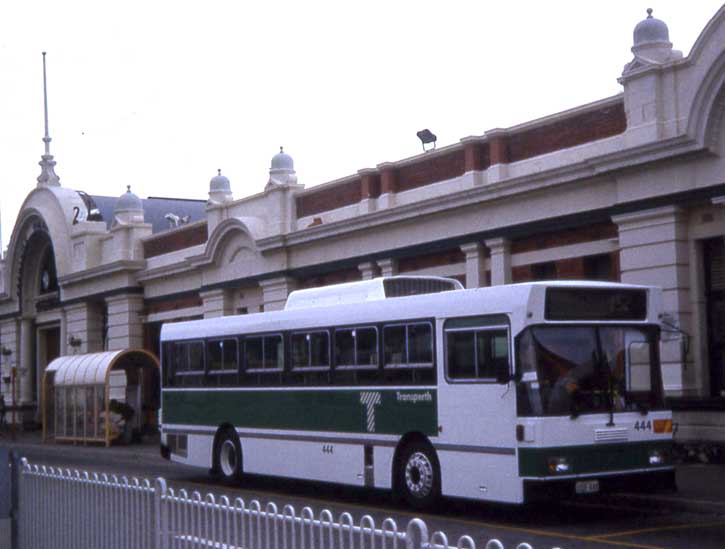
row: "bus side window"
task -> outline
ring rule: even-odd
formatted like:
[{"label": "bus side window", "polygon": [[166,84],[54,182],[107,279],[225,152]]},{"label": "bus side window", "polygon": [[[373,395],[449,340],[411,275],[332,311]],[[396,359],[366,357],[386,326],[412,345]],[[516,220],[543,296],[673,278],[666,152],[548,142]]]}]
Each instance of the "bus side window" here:
[{"label": "bus side window", "polygon": [[291,383],[305,385],[326,385],[330,383],[330,356],[329,333],[324,331],[293,333],[290,337],[292,367],[289,376]]},{"label": "bus side window", "polygon": [[203,386],[205,381],[204,343],[200,341],[187,342],[174,342],[173,358],[174,384],[176,386],[192,387]]},{"label": "bus side window", "polygon": [[444,333],[446,364],[446,375],[448,379],[459,382],[468,381],[485,381],[492,382],[496,381],[498,372],[509,367],[509,357],[508,328],[498,325],[487,326],[473,324],[473,321],[464,319],[454,319],[447,322]]},{"label": "bus side window", "polygon": [[383,328],[384,350],[384,379],[386,383],[418,385],[435,383],[435,370],[433,366],[433,345],[432,324],[428,322],[415,322],[406,324],[388,325]]},{"label": "bus side window", "polygon": [[255,370],[263,368],[263,338],[259,337],[245,339],[245,356],[246,358],[245,363],[248,370]]},{"label": "bus side window", "polygon": [[176,345],[172,342],[164,342],[163,347],[162,363],[163,369],[163,381],[166,387],[170,387],[174,386],[174,378],[176,367],[174,349]]},{"label": "bus side window", "polygon": [[282,336],[278,334],[249,337],[245,338],[245,366],[244,379],[246,385],[272,386],[281,384],[284,365],[284,349]]},{"label": "bus side window", "polygon": [[236,385],[238,381],[237,370],[237,343],[236,339],[225,339],[221,340],[212,340],[207,343],[208,381],[208,385],[215,386],[232,386]]},{"label": "bus side window", "polygon": [[339,385],[347,385],[376,384],[378,379],[378,344],[377,329],[373,327],[342,328],[335,331],[335,361],[334,382]]}]

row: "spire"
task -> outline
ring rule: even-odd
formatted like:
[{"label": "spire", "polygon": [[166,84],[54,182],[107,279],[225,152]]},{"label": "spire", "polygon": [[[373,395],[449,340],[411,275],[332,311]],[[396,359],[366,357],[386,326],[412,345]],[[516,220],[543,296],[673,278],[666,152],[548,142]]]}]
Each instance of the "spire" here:
[{"label": "spire", "polygon": [[39,163],[41,167],[41,174],[37,177],[38,186],[60,186],[59,177],[55,174],[54,169],[56,164],[50,151],[50,145],[51,139],[49,135],[48,122],[48,106],[47,89],[46,66],[46,52],[42,52],[43,58],[43,77],[44,99],[44,111],[45,133],[43,140],[45,147],[44,152]]}]

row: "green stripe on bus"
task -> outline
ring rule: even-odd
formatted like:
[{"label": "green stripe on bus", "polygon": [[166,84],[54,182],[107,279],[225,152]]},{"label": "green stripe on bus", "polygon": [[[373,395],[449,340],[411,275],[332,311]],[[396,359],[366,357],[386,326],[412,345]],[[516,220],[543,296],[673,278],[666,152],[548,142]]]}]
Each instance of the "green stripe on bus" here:
[{"label": "green stripe on bus", "polygon": [[162,391],[163,422],[169,425],[217,426],[223,423],[230,423],[238,428],[276,429],[357,433],[399,434],[415,431],[431,436],[437,435],[437,392],[433,389],[313,390],[290,390],[281,391],[269,390],[243,391],[187,391]]},{"label": "green stripe on bus", "polygon": [[[519,448],[519,471],[521,477],[554,477],[559,476],[548,471],[548,458],[566,458],[570,468],[566,475],[600,473],[667,466],[671,465],[672,447],[671,441],[646,441],[642,442],[604,444],[564,447],[536,448]],[[665,464],[651,465],[649,461],[649,455],[652,450],[664,451],[667,457]]]}]

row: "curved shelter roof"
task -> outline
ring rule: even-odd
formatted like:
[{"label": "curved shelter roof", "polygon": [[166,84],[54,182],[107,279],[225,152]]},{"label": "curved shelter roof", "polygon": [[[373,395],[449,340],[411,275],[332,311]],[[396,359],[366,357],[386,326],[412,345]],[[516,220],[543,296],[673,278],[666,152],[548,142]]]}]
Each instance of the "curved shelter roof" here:
[{"label": "curved shelter roof", "polygon": [[55,359],[48,366],[45,372],[55,372],[54,385],[59,386],[103,385],[106,381],[108,372],[121,360],[129,359],[134,360],[140,360],[147,363],[150,359],[154,364],[158,364],[155,357],[146,351],[140,350],[118,350],[112,351],[77,355],[63,356]]}]

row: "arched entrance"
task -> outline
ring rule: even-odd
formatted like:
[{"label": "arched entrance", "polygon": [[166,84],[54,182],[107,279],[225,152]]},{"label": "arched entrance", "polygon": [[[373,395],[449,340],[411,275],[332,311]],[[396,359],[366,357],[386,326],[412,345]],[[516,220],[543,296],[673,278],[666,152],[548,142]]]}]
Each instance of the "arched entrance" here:
[{"label": "arched entrance", "polygon": [[60,296],[54,249],[47,225],[39,216],[33,216],[25,221],[22,233],[23,237],[17,255],[19,259],[16,273],[17,295],[20,311],[20,349],[17,373],[16,389],[20,406],[28,410],[24,421],[34,420],[39,423],[42,400],[41,382],[43,373],[48,364],[61,354],[61,335],[60,314],[55,315],[47,313],[59,307]]}]

